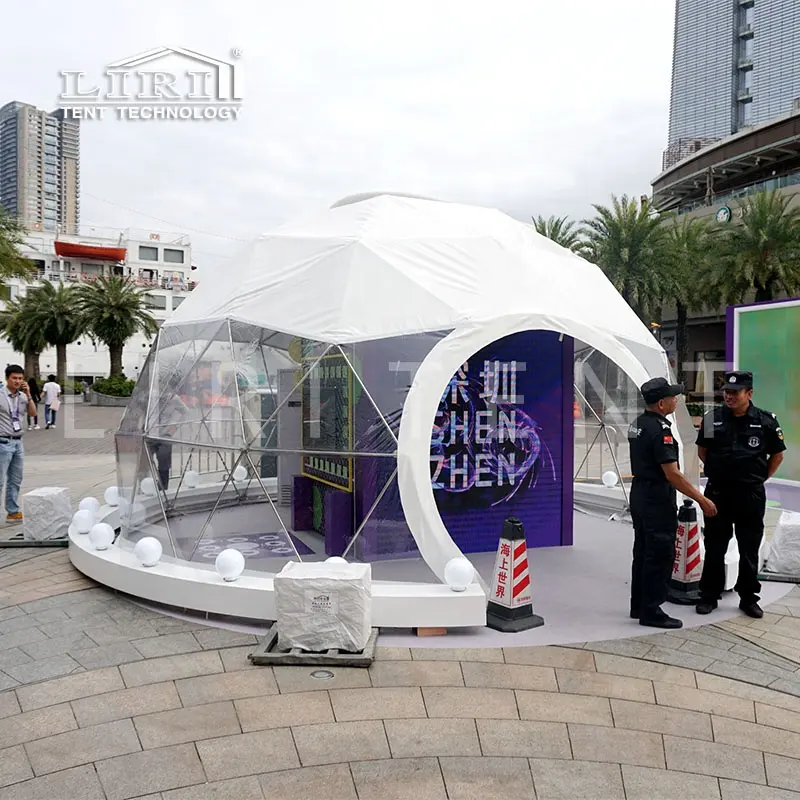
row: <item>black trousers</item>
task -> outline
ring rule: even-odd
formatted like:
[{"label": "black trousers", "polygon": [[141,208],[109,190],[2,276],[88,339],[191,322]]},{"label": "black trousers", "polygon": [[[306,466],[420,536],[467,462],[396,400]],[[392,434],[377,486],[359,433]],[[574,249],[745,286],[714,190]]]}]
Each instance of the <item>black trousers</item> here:
[{"label": "black trousers", "polygon": [[150,442],[150,449],[156,458],[159,481],[159,487],[162,491],[166,491],[168,487],[170,475],[172,459],[172,444],[168,442],[159,441],[157,442]]},{"label": "black trousers", "polygon": [[633,559],[631,585],[631,612],[639,612],[640,618],[652,618],[667,598],[668,583],[671,577],[674,562],[677,530],[677,508],[675,491],[669,484],[640,482],[634,479],[631,491],[631,511],[634,529]]},{"label": "black trousers", "polygon": [[709,483],[704,493],[718,508],[717,516],[705,520],[704,540],[705,546],[705,560],[700,585],[701,596],[704,601],[713,602],[719,600],[724,590],[725,576],[725,557],[731,537],[735,531],[740,556],[738,580],[734,588],[744,603],[759,602],[761,587],[758,577],[758,553],[763,536],[766,495],[763,484],[754,486],[736,485],[729,487],[716,487]]}]

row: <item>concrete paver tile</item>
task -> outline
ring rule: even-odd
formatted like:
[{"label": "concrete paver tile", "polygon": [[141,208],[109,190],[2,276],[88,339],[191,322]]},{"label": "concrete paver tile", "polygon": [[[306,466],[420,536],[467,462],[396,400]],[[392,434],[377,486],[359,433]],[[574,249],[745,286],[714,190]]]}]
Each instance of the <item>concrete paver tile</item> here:
[{"label": "concrete paver tile", "polygon": [[736,681],[749,683],[766,687],[769,684],[776,679],[776,675],[739,665],[733,665],[716,661],[706,668],[706,672],[720,676],[730,678]]},{"label": "concrete paver tile", "polygon": [[800,790],[800,760],[766,753],[765,756],[765,762],[768,784],[775,787],[796,790]]},{"label": "concrete paver tile", "polygon": [[[107,800],[126,800],[150,793],[204,783],[207,779],[194,744],[184,744],[171,747],[145,751],[98,762],[95,766],[98,776],[106,795]],[[77,798],[82,796],[78,794],[64,796]]]},{"label": "concrete paver tile", "polygon": [[12,678],[7,674],[3,672],[0,672],[0,692],[12,689],[20,685],[20,682]]},{"label": "concrete paver tile", "polygon": [[484,800],[489,797],[526,799],[534,796],[532,777],[528,761],[523,758],[496,758],[486,757],[479,759],[459,757],[444,757],[439,759],[449,800]]},{"label": "concrete paver tile", "polygon": [[462,668],[465,685],[471,687],[552,691],[558,691],[554,668],[532,665],[463,663]]},{"label": "concrete paver tile", "polygon": [[209,651],[155,659],[122,665],[120,670],[126,686],[130,688],[151,683],[159,683],[164,681],[219,673],[223,671],[222,663],[217,652]]},{"label": "concrete paver tile", "polygon": [[718,781],[715,777],[626,765],[622,765],[622,769],[626,800],[685,800],[689,798],[696,800],[719,800],[720,796]]},{"label": "concrete paver tile", "polygon": [[81,632],[66,636],[33,643],[24,645],[20,649],[22,650],[34,660],[48,659],[56,655],[66,654],[73,650],[81,650],[94,647],[95,643]]},{"label": "concrete paver tile", "polygon": [[655,697],[651,680],[598,673],[592,673],[561,669],[556,669],[559,690],[564,693],[590,695],[655,703]]},{"label": "concrete paver tile", "polygon": [[550,722],[503,720],[478,720],[477,724],[482,752],[486,756],[527,757],[544,758],[563,758],[568,759],[572,757],[566,724]]},{"label": "concrete paver tile", "polygon": [[248,646],[251,653],[258,644],[258,639],[255,635],[246,634],[221,628],[211,627],[208,627],[194,632],[194,637],[203,649],[212,649],[229,648],[243,646]]},{"label": "concrete paver tile", "polygon": [[123,642],[99,647],[95,646],[82,650],[71,651],[72,657],[88,670],[131,663],[143,660],[143,656],[131,643]]},{"label": "concrete paver tile", "polygon": [[89,627],[85,629],[85,633],[97,646],[102,646],[120,643],[125,643],[135,640],[159,635],[153,624],[149,621],[141,620],[122,625],[115,623],[109,618],[109,624]]},{"label": "concrete paver tile", "polygon": [[255,649],[251,646],[242,647],[228,648],[219,650],[219,655],[222,660],[224,671],[228,672],[233,671],[239,671],[247,669],[263,670],[265,667],[254,666],[249,660],[248,656]]},{"label": "concrete paver tile", "polygon": [[428,716],[432,718],[460,718],[475,719],[479,718],[500,719],[519,719],[515,695],[513,691],[508,689],[498,689],[463,687],[424,687],[422,691]]},{"label": "concrete paver tile", "polygon": [[392,758],[420,758],[434,756],[480,756],[481,750],[474,720],[450,719],[407,719],[405,720],[388,720],[384,722]]},{"label": "concrete paver tile", "polygon": [[324,798],[328,800],[358,800],[353,782],[350,769],[347,764],[338,764],[274,772],[259,776],[264,798],[271,800],[309,800],[309,798]]},{"label": "concrete paver tile", "polygon": [[652,643],[634,638],[626,639],[590,642],[586,645],[586,649],[596,654],[602,653],[637,658],[643,658],[652,648]]},{"label": "concrete paver tile", "polygon": [[374,760],[391,757],[383,725],[377,721],[336,723],[298,726],[292,727],[292,732],[302,766],[314,766],[352,761]]},{"label": "concrete paver tile", "polygon": [[77,726],[69,704],[64,704],[35,710],[12,716],[0,720],[0,749],[77,729]]},{"label": "concrete paver tile", "polygon": [[49,680],[74,673],[84,671],[83,666],[70,656],[65,654],[61,654],[38,661],[34,661],[22,665],[5,668],[4,672],[12,678],[15,682],[23,684]]},{"label": "concrete paver tile", "polygon": [[751,722],[755,721],[754,701],[717,693],[654,681],[654,686],[657,703],[662,706],[698,711],[741,719]]},{"label": "concrete paver tile", "polygon": [[291,731],[287,729],[275,729],[248,733],[197,742],[196,747],[208,780],[215,781],[260,774],[266,772],[292,769],[300,766]]},{"label": "concrete paver tile", "polygon": [[15,647],[0,652],[0,669],[31,663],[34,659],[25,652],[20,647]]},{"label": "concrete paver tile", "polygon": [[4,789],[2,795],[3,800],[41,800],[45,798],[52,800],[106,800],[106,796],[101,786],[94,769],[91,765],[86,765],[15,784]]},{"label": "concrete paver tile", "polygon": [[800,734],[763,725],[722,717],[714,717],[713,724],[715,741],[736,746],[754,748],[769,753],[787,756],[793,758],[800,758]]},{"label": "concrete paver tile", "polygon": [[[654,646],[647,654],[647,659],[670,665],[693,670],[703,670],[716,661],[712,656],[699,655],[680,649],[672,649],[658,646]],[[719,654],[724,657],[727,651],[722,650]]]},{"label": "concrete paver tile", "polygon": [[416,661],[455,661],[476,662],[503,663],[503,652],[501,648],[411,648],[411,658]]},{"label": "concrete paver tile", "polygon": [[762,753],[755,750],[737,747],[715,742],[704,742],[700,740],[665,735],[664,742],[667,764],[667,769],[764,784],[766,780]]},{"label": "concrete paver tile", "polygon": [[330,696],[336,720],[340,722],[360,720],[379,719],[425,718],[427,714],[420,687],[387,687],[383,688],[330,690]]},{"label": "concrete paver tile", "polygon": [[537,800],[626,800],[619,765],[580,761],[540,759],[529,759],[535,787]]},{"label": "concrete paver tile", "polygon": [[[261,800],[264,796],[258,779],[255,775],[210,783],[199,784],[185,788],[169,790],[161,794],[162,800]],[[276,798],[281,796],[276,794]]]},{"label": "concrete paver tile", "polygon": [[755,704],[756,720],[760,725],[765,725],[797,733],[800,733],[800,713],[756,702]]},{"label": "concrete paver tile", "polygon": [[[359,800],[405,800],[412,797],[416,800],[447,800],[448,796],[445,789],[439,764],[435,758],[408,759],[371,761],[351,763],[351,770],[358,794]],[[457,795],[449,794],[450,800],[455,800]]]},{"label": "concrete paver tile", "polygon": [[609,700],[603,697],[562,694],[550,692],[534,692],[521,690],[516,692],[520,719],[532,720],[581,723],[613,727],[613,721]]},{"label": "concrete paver tile", "polygon": [[144,658],[153,658],[195,652],[203,649],[192,633],[188,632],[181,632],[134,640],[131,644]]},{"label": "concrete paver tile", "polygon": [[368,670],[363,668],[347,668],[333,667],[327,668],[335,675],[331,679],[319,680],[312,677],[312,673],[316,671],[313,667],[287,667],[274,667],[274,674],[281,693],[320,691],[337,688],[362,688],[370,686],[370,675]]},{"label": "concrete paver tile", "polygon": [[598,672],[603,673],[637,678],[689,687],[696,687],[696,682],[694,672],[683,668],[622,656],[600,653],[595,653],[595,660]]},{"label": "concrete paver tile", "polygon": [[21,709],[15,691],[6,691],[1,693],[0,694],[0,719],[2,719],[20,713]]},{"label": "concrete paver tile", "polygon": [[719,676],[698,672],[696,676],[699,689],[740,697],[795,711],[800,712],[800,699],[788,696],[777,691],[754,685],[739,682]]},{"label": "concrete paver tile", "polygon": [[4,787],[10,784],[20,782],[35,777],[33,773],[23,746],[18,745],[13,747],[0,750],[0,787]]},{"label": "concrete paver tile", "polygon": [[17,630],[0,635],[0,651],[18,647],[26,644],[47,641],[47,636],[37,627],[27,627],[21,630]]},{"label": "concrete paver tile", "polygon": [[166,710],[180,708],[181,701],[172,681],[128,689],[124,689],[104,694],[72,701],[72,709],[79,726],[84,727]]},{"label": "concrete paver tile", "polygon": [[24,746],[35,774],[40,775],[71,768],[96,761],[137,752],[141,750],[132,722],[127,719],[67,732],[30,742]]},{"label": "concrete paver tile", "polygon": [[707,713],[623,700],[612,699],[611,704],[615,727],[664,734],[670,734],[713,741],[711,716]]},{"label": "concrete paver tile", "polygon": [[798,675],[796,679],[779,679],[772,682],[768,685],[771,689],[782,692],[782,693],[792,695],[796,698],[800,698],[800,675]]},{"label": "concrete paver tile", "polygon": [[380,641],[379,639],[375,654],[375,660],[385,661],[406,660],[411,660],[411,652],[410,648],[400,647],[386,647],[380,646]]},{"label": "concrete paver tile", "polygon": [[664,749],[661,735],[654,733],[617,729],[610,729],[596,726],[569,724],[568,727],[573,756],[577,760],[628,764],[638,766],[664,767]]},{"label": "concrete paver tile", "polygon": [[[247,732],[295,726],[335,722],[328,694],[324,692],[300,692],[283,695],[275,695],[237,700],[233,701],[243,730]],[[353,690],[357,691],[371,691],[369,690]]]},{"label": "concrete paver tile", "polygon": [[225,701],[187,708],[158,712],[137,717],[133,719],[143,750],[165,747],[177,744],[237,734],[242,732],[232,701]]},{"label": "concrete paver tile", "polygon": [[723,800],[797,800],[798,792],[789,791],[765,786],[759,786],[744,782],[721,779],[720,786]]},{"label": "concrete paver tile", "polygon": [[230,700],[278,694],[278,688],[272,670],[267,668],[262,669],[225,673],[175,680],[175,685],[184,706],[199,705],[224,700]]},{"label": "concrete paver tile", "polygon": [[23,711],[40,708],[90,696],[102,694],[119,689],[125,688],[119,670],[115,667],[82,673],[54,680],[33,686],[21,687],[16,691]]},{"label": "concrete paver tile", "polygon": [[540,646],[536,647],[502,648],[506,663],[550,667],[558,667],[580,670],[595,671],[595,665],[593,654],[585,650],[573,648],[556,646]]},{"label": "concrete paver tile", "polygon": [[369,676],[374,687],[407,686],[464,686],[464,681],[460,664],[456,662],[436,661],[427,662],[417,661],[376,661],[369,670]]}]

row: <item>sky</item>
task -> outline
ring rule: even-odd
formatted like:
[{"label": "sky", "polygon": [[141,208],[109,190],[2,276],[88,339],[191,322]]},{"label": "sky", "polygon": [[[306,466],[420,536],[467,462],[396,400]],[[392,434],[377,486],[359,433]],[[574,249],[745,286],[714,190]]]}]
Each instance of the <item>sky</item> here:
[{"label": "sky", "polygon": [[51,111],[58,106],[63,70],[82,70],[88,84],[101,84],[106,65],[160,47],[180,47],[235,63],[243,88],[238,120],[92,120],[81,123],[81,222],[85,228],[132,228],[190,234],[198,273],[219,266],[249,239],[354,193],[394,191],[499,208],[524,221],[537,214],[587,218],[594,203],[608,203],[611,194],[645,195],[658,172],[666,143],[675,0],[498,0],[494,2],[324,0],[75,0],[69,3],[29,0],[3,8],[4,43],[0,51],[0,105],[16,99]]}]

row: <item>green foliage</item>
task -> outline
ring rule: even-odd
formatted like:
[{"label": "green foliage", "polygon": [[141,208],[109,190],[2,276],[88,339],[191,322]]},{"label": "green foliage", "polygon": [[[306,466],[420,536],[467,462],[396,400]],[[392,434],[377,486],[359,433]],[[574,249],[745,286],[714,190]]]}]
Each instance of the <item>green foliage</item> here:
[{"label": "green foliage", "polygon": [[19,222],[10,216],[4,208],[0,205],[0,281],[13,277],[28,279],[35,275],[37,271],[35,265],[29,260],[21,256],[19,249],[24,242],[25,230]]},{"label": "green foliage", "polygon": [[47,342],[44,337],[41,328],[31,323],[31,314],[33,303],[30,294],[21,299],[9,300],[4,310],[0,312],[0,331],[9,342],[15,351],[25,354],[39,354],[46,348]]},{"label": "green foliage", "polygon": [[561,217],[551,216],[546,219],[540,215],[532,219],[535,230],[540,234],[554,241],[558,244],[577,253],[581,247],[580,231],[576,227],[576,222],[568,220],[567,216]]},{"label": "green foliage", "polygon": [[104,378],[94,381],[91,388],[97,393],[109,396],[122,397],[130,397],[133,391],[136,381],[127,379],[124,375],[116,375],[108,378]]},{"label": "green foliage", "polygon": [[37,328],[48,344],[56,347],[70,345],[86,330],[79,303],[79,297],[77,288],[60,283],[56,284],[49,281],[45,281],[29,290],[24,306],[27,312],[30,326]]}]

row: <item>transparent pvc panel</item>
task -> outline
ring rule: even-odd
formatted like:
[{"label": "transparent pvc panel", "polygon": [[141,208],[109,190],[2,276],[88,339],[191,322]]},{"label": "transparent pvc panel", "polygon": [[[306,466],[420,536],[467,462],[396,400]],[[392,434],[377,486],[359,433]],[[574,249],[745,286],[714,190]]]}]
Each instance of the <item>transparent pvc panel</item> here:
[{"label": "transparent pvc panel", "polygon": [[120,433],[135,434],[142,434],[146,431],[148,410],[150,401],[151,386],[155,360],[155,351],[151,349],[138,378],[132,394],[124,412],[118,429]]},{"label": "transparent pvc panel", "polygon": [[[128,500],[132,498],[139,469],[144,439],[143,435],[124,433],[117,433],[115,439],[117,486],[120,494]],[[97,497],[101,504],[105,501],[101,497]]]}]

